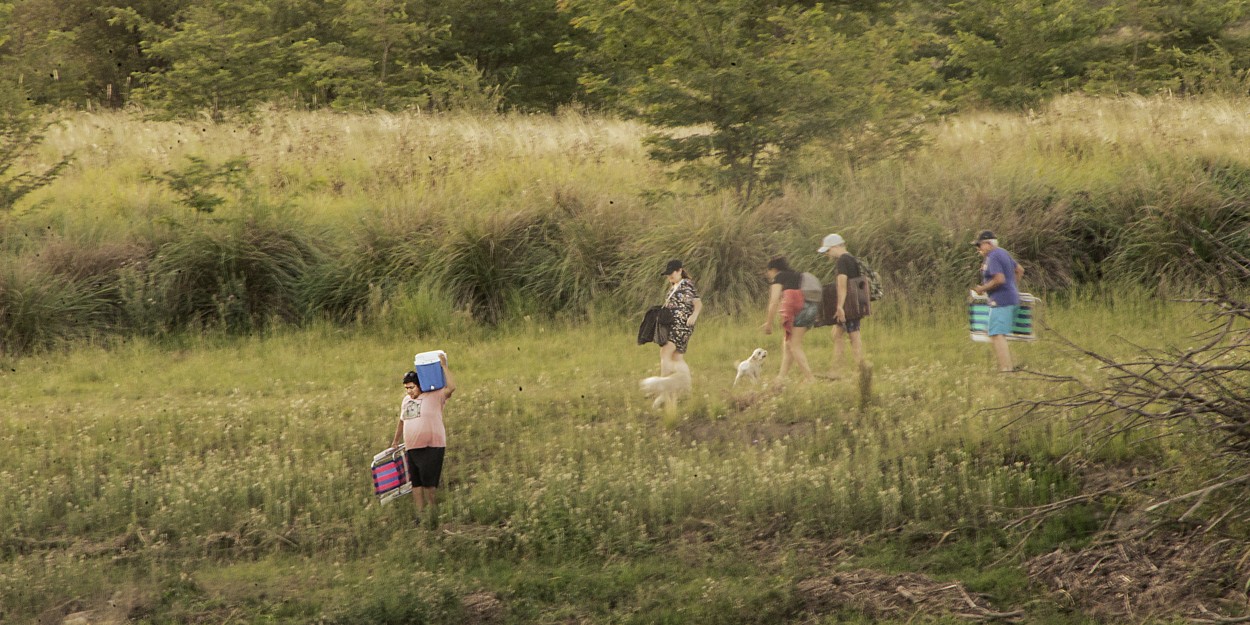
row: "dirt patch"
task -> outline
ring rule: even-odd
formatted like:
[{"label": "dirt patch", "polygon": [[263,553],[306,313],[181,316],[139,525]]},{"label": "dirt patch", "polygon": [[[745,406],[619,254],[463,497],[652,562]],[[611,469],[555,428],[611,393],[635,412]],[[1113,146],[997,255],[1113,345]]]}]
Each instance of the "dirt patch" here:
[{"label": "dirt patch", "polygon": [[1134,622],[1181,617],[1200,622],[1216,622],[1224,615],[1244,615],[1248,604],[1244,585],[1250,552],[1244,543],[1227,539],[1213,539],[1196,532],[1144,530],[1126,536],[1106,535],[1088,547],[1076,552],[1058,550],[1031,559],[1025,564],[1030,578],[1047,588],[1059,604],[1078,610],[1083,614],[1113,622]]},{"label": "dirt patch", "polygon": [[787,437],[795,438],[812,434],[815,426],[811,422],[789,423],[780,423],[760,422],[728,425],[723,421],[709,421],[702,420],[684,422],[675,429],[683,441],[705,443],[732,443],[744,445],[758,445],[783,440]]},{"label": "dirt patch", "polygon": [[462,600],[466,625],[485,625],[502,621],[504,606],[502,602],[494,593],[486,592],[478,592],[465,596]]},{"label": "dirt patch", "polygon": [[913,573],[890,574],[869,570],[859,570],[839,573],[826,577],[803,580],[796,585],[796,591],[809,614],[825,614],[842,610],[852,610],[862,613],[870,619],[886,619],[909,620],[919,615],[938,616],[953,616],[975,621],[1018,622],[1023,616],[1023,611],[1001,612],[993,608],[984,597],[970,593],[958,582],[940,582],[921,574]]}]

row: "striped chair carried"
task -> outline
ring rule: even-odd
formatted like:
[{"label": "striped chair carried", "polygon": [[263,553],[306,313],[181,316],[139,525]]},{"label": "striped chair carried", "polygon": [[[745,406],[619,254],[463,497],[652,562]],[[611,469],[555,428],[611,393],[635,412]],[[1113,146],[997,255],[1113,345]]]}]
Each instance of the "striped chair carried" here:
[{"label": "striped chair carried", "polygon": [[[1035,324],[1039,315],[1041,300],[1028,293],[1021,292],[1020,297],[1020,302],[1017,306],[1013,321],[1011,334],[1007,335],[1008,340],[1032,341],[1037,339]],[[989,342],[988,331],[990,308],[987,297],[973,293],[969,298],[967,304],[970,338],[976,342]]]},{"label": "striped chair carried", "polygon": [[375,495],[381,504],[385,504],[398,497],[411,492],[411,485],[408,479],[405,461],[404,447],[402,444],[396,447],[389,448],[375,455],[372,462],[371,471]]}]

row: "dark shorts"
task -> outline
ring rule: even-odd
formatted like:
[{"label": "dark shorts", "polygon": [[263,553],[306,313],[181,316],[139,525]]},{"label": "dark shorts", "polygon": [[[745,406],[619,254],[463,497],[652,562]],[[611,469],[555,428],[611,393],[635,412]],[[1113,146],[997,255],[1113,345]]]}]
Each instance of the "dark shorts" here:
[{"label": "dark shorts", "polygon": [[835,324],[839,327],[841,327],[844,332],[851,333],[859,332],[861,320],[857,319],[855,320],[849,320],[844,323]]},{"label": "dark shorts", "polygon": [[820,302],[806,301],[800,311],[795,315],[793,325],[796,327],[809,328],[816,327],[819,316],[820,306]]},{"label": "dark shorts", "polygon": [[424,447],[405,451],[406,455],[410,480],[413,487],[439,487],[441,475],[445,452],[445,447]]}]

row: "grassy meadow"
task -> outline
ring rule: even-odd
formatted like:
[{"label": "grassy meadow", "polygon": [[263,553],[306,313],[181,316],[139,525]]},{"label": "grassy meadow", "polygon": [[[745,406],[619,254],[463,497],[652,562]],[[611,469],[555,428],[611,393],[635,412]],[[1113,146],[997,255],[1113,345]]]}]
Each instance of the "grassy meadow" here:
[{"label": "grassy meadow", "polygon": [[[1219,243],[1241,249],[1250,170],[1250,102],[1065,99],[1034,115],[979,114],[938,122],[929,146],[911,158],[855,171],[829,155],[812,154],[805,179],[751,212],[667,177],[646,158],[637,124],[571,112],[555,117],[444,117],[271,112],[235,125],[152,122],[121,114],[72,114],[49,133],[44,159],[70,150],[76,165],[0,222],[0,489],[0,622],[57,623],[84,611],[91,623],[724,623],[961,622],[969,603],[1031,622],[1111,622],[1028,575],[1031,558],[1088,544],[1134,498],[1071,507],[1030,528],[1008,524],[1030,508],[1071,497],[1102,471],[1174,470],[1168,479],[1194,484],[1212,473],[1202,439],[1119,439],[1089,451],[1071,415],[1020,421],[1011,404],[1071,389],[1039,374],[994,374],[988,347],[968,340],[963,298],[977,262],[967,237],[989,226],[1028,267],[1025,289],[1046,297],[1040,342],[1012,345],[1024,369],[1097,382],[1107,374],[1056,338],[1114,356],[1186,342],[1207,323],[1192,304],[1173,302],[1197,267],[1217,267],[1223,250],[1184,228],[1201,222]],[[863,328],[872,371],[805,385],[731,388],[735,363],[760,346],[770,349],[769,374],[778,370],[780,337],[762,335],[764,259],[786,252],[801,269],[829,270],[811,251],[833,229],[883,272],[888,294]],[[460,388],[447,406],[449,448],[438,514],[417,520],[408,499],[380,507],[372,497],[367,464],[393,435],[404,371],[416,351],[446,349]],[[675,414],[656,413],[636,385],[659,369],[656,347],[634,345],[639,314],[664,294],[657,268],[670,257],[685,257],[708,304],[688,354],[696,389]],[[188,155],[213,163],[244,156],[250,166],[245,184],[205,187],[225,200],[214,213],[197,215],[152,176],[186,167]],[[806,341],[817,370],[829,367],[829,334],[817,330]],[[929,604],[898,593],[928,584]]]},{"label": "grassy meadow", "polygon": [[[635,385],[656,369],[654,346],[636,347],[627,323],[575,326],[530,324],[459,337],[314,328],[249,339],[195,339],[175,348],[142,340],[20,360],[6,374],[2,506],[6,565],[0,585],[6,618],[38,623],[79,609],[146,622],[464,622],[487,596],[496,622],[841,622],[835,616],[807,614],[798,583],[874,561],[898,535],[918,559],[889,557],[886,571],[911,566],[944,580],[960,580],[1002,608],[1025,605],[1034,595],[1010,553],[1011,539],[999,526],[1021,509],[1073,493],[1079,475],[1052,462],[1076,443],[1064,422],[1007,428],[1014,413],[987,409],[1053,390],[1051,382],[993,374],[987,347],[968,341],[958,302],[931,320],[866,321],[864,334],[874,367],[866,403],[855,378],[774,389],[732,389],[733,362],[761,344],[778,353],[779,340],[758,334],[755,316],[711,318],[697,330],[689,359],[697,377],[695,393],[675,417],[654,413]],[[390,440],[401,390],[398,382],[410,353],[431,346],[448,350],[460,387],[448,406],[449,454],[439,515],[418,525],[407,499],[381,507],[372,498],[367,461]],[[1128,341],[1174,340],[1199,325],[1181,305],[1088,299],[1047,310],[1047,321],[1080,343],[1115,353]],[[1017,358],[1029,369],[1097,376],[1095,369],[1052,341],[1015,345]],[[808,340],[814,362],[826,367],[832,350],[824,332]],[[1089,530],[1077,521],[1059,540],[1080,541]]]}]

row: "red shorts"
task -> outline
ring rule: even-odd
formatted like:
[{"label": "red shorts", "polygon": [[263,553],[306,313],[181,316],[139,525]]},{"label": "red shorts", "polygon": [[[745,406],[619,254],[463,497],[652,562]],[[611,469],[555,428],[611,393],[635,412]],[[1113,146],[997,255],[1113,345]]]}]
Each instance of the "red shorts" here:
[{"label": "red shorts", "polygon": [[780,310],[781,319],[786,338],[790,339],[794,326],[794,320],[803,309],[805,301],[802,291],[797,289],[788,289],[782,291]]}]

